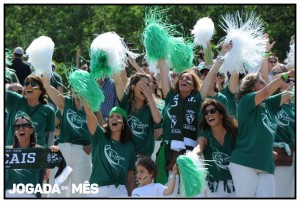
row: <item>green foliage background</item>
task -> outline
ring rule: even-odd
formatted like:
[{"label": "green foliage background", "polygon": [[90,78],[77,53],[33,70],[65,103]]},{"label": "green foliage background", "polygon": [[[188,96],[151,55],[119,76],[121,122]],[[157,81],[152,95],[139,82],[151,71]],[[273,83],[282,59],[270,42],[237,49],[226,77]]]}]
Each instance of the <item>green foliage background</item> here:
[{"label": "green foliage background", "polygon": [[[4,4],[5,40],[5,48],[13,49],[18,46],[20,46],[26,49],[34,39],[42,35],[52,38],[55,44],[55,49],[53,59],[57,65],[57,72],[61,74],[65,82],[66,78],[66,69],[75,64],[76,50],[81,49],[81,55],[83,59],[89,60],[88,50],[90,45],[96,36],[104,32],[114,31],[128,42],[134,43],[134,52],[143,53],[144,49],[140,38],[144,28],[144,17],[146,9],[154,5],[81,5],[59,5],[54,4],[46,5],[22,5]],[[289,45],[290,37],[295,34],[296,24],[296,4],[274,4],[270,5],[258,4],[237,5],[229,4],[224,5],[220,4],[207,4],[203,5],[197,4],[179,4],[177,5],[158,5],[162,8],[167,8],[170,23],[179,25],[178,28],[187,37],[191,37],[191,31],[198,20],[203,17],[210,17],[214,22],[216,31],[212,40],[212,44],[216,45],[225,34],[219,27],[219,23],[223,14],[228,13],[233,13],[237,11],[241,13],[253,11],[260,16],[264,23],[266,33],[269,34],[271,41],[277,41],[272,50],[276,54],[281,62],[284,60],[289,49]]]}]

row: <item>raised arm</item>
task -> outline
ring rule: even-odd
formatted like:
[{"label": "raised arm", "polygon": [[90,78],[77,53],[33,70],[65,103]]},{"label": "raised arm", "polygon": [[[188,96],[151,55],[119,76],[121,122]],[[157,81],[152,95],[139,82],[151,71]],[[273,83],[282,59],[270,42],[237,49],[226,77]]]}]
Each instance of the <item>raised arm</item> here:
[{"label": "raised arm", "polygon": [[81,98],[83,99],[84,108],[86,115],[86,120],[90,134],[93,136],[96,130],[98,125],[98,121],[92,109],[90,108],[85,99]]},{"label": "raised arm", "polygon": [[200,90],[201,96],[203,100],[206,98],[210,88],[212,81],[214,81],[213,78],[217,76],[216,75],[220,68],[223,62],[223,61],[222,57],[231,49],[231,45],[229,44],[224,44],[222,47],[221,53],[216,59],[212,67],[208,73],[205,79],[204,80],[203,85],[202,85]]},{"label": "raised arm", "polygon": [[178,174],[178,168],[177,164],[174,164],[173,168],[172,169],[172,176],[170,178],[170,183],[168,187],[168,188],[165,189],[163,193],[164,196],[172,194],[174,190],[175,186],[176,178],[176,174]]},{"label": "raised arm", "polygon": [[[294,76],[294,69],[293,69],[288,72],[279,75],[281,76],[272,81],[264,87],[264,88],[257,92],[257,93],[255,96],[255,103],[256,105],[260,104],[263,100],[270,96],[285,82],[284,79],[285,77],[289,77],[293,78]],[[286,97],[285,95],[284,98]],[[283,100],[282,102],[284,102]]]},{"label": "raised arm", "polygon": [[169,75],[168,77],[169,70],[166,63],[164,59],[161,59],[159,60],[157,65],[160,70],[161,79],[163,94],[165,98],[171,89],[171,81],[169,79]]},{"label": "raised arm", "polygon": [[234,94],[236,93],[238,89],[237,86],[238,88],[239,77],[239,73],[235,71],[233,72],[232,72],[229,80],[228,87],[231,93]]},{"label": "raised arm", "polygon": [[50,85],[50,78],[44,76],[43,78],[42,76],[43,86],[47,92],[47,93],[53,102],[60,110],[63,114],[64,110],[63,112],[65,105],[65,97],[56,89]]},{"label": "raised arm", "polygon": [[114,73],[113,76],[114,81],[115,83],[117,95],[119,101],[123,101],[122,100],[124,96],[124,91],[125,87],[121,79],[119,74]]},{"label": "raised arm", "polygon": [[137,63],[135,59],[131,59],[131,58],[128,60],[131,65],[132,65],[137,72],[141,73],[146,74],[145,71],[142,70]]}]

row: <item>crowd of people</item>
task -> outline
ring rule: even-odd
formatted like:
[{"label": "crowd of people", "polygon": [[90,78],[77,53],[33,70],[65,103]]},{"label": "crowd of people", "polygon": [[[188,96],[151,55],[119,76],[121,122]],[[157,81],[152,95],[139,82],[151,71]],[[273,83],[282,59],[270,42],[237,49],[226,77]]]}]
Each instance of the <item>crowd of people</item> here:
[{"label": "crowd of people", "polygon": [[[151,73],[145,56],[140,67],[134,58],[128,61],[136,71],[128,76],[125,69],[111,78],[107,77],[97,81],[106,98],[97,111],[93,111],[84,98],[80,97],[72,87],[64,90],[66,84],[62,84],[61,77],[56,73],[51,77],[37,75],[29,64],[23,60],[24,50],[20,47],[14,48],[12,65],[7,65],[5,73],[6,88],[5,105],[5,148],[28,148],[49,147],[53,150],[60,150],[66,162],[73,170],[60,186],[66,188],[59,194],[40,195],[44,198],[57,198],[150,197],[156,198],[163,197],[175,198],[180,196],[180,171],[177,167],[176,159],[190,151],[205,161],[208,172],[205,186],[195,198],[273,198],[278,197],[291,198],[295,197],[295,105],[291,91],[295,82],[294,68],[288,67],[277,58],[271,51],[274,44],[267,46],[258,73],[240,74],[236,72],[225,74],[218,72],[224,60],[221,56],[214,57],[209,46],[197,54],[198,64],[179,73],[171,69],[165,59],[161,59],[156,63],[157,73]],[[40,177],[45,178],[42,182],[54,185],[54,175],[57,169],[38,169],[23,170],[5,169],[5,198],[34,198],[39,197],[37,193],[9,194],[13,184],[41,184]],[[71,190],[72,186],[87,183],[97,185],[97,192],[89,194]],[[280,152],[291,158],[291,163],[283,164],[277,160],[283,156],[275,148],[285,149]],[[223,57],[232,48],[233,44],[223,44],[220,53]],[[87,64],[77,68],[89,72]],[[55,73],[55,63],[51,69]]]}]

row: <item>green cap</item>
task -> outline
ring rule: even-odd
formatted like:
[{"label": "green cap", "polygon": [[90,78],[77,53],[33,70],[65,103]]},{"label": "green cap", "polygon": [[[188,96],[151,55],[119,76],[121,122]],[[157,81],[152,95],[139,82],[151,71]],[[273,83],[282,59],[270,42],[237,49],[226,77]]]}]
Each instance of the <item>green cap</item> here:
[{"label": "green cap", "polygon": [[117,113],[121,115],[126,119],[127,119],[127,113],[121,108],[117,107],[113,107],[110,112],[109,115],[111,115],[113,113]]}]

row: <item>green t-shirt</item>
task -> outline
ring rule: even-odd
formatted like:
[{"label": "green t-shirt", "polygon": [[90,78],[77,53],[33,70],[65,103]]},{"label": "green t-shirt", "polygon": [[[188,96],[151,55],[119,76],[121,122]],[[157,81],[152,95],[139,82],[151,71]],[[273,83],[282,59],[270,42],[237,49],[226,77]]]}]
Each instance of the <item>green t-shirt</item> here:
[{"label": "green t-shirt", "polygon": [[283,142],[287,143],[290,147],[294,149],[295,147],[295,111],[294,104],[288,103],[290,104],[285,104],[281,106],[281,110],[277,113],[276,118],[276,119],[278,126],[275,138],[275,142]]},{"label": "green t-shirt", "polygon": [[63,115],[57,116],[60,120],[60,135],[58,141],[58,143],[63,143],[65,142],[80,145],[89,145],[90,143],[90,136],[91,136],[88,129],[86,121],[86,115],[84,109],[80,110],[77,110],[74,100],[69,97],[65,97],[65,104],[64,111]]},{"label": "green t-shirt", "polygon": [[[199,130],[199,119],[202,101],[201,97],[200,92],[197,92],[188,96],[187,98],[183,99],[178,92],[176,95],[174,91],[175,90],[171,89],[168,94],[165,100],[165,108],[163,111],[163,136],[164,140],[169,140],[167,141],[176,140],[183,141],[184,139],[189,140],[196,141]],[[194,143],[191,145],[187,145],[193,148]]]},{"label": "green t-shirt", "polygon": [[33,184],[34,188],[39,182],[40,172],[41,169],[5,169],[5,190],[8,190],[13,189],[13,184]]},{"label": "green t-shirt", "polygon": [[98,125],[95,134],[91,136],[92,150],[92,173],[90,179],[90,184],[96,183],[100,186],[113,185],[125,185],[127,179],[128,171],[135,170],[135,161],[136,157],[133,144],[131,142],[123,143],[113,140],[112,138],[108,139],[104,134],[104,130]]},{"label": "green t-shirt", "polygon": [[204,150],[203,153],[205,160],[212,160],[215,162],[208,162],[207,166],[209,174],[206,178],[210,181],[216,181],[220,180],[224,181],[228,180],[232,180],[232,179],[228,166],[230,161],[230,157],[233,147],[233,141],[231,136],[228,131],[225,135],[223,147],[220,145],[214,137],[211,131],[212,130],[207,130],[199,134],[199,136],[204,136],[207,140],[207,145]]},{"label": "green t-shirt", "polygon": [[226,96],[226,97],[228,101],[228,107],[229,113],[233,118],[237,118],[236,112],[237,106],[236,101],[235,94],[232,93],[229,88],[228,85],[226,87],[222,89],[221,93],[225,96]]},{"label": "green t-shirt", "polygon": [[207,98],[215,99],[216,100],[222,103],[223,103],[227,110],[229,109],[229,105],[227,97],[223,94],[219,92],[217,92],[215,96],[211,97],[213,96],[207,96]]},{"label": "green t-shirt", "polygon": [[13,126],[15,121],[16,116],[21,114],[25,114],[29,116],[35,126],[35,131],[37,135],[37,144],[41,146],[47,146],[45,134],[47,132],[53,132],[55,129],[55,113],[53,109],[49,106],[45,104],[39,104],[33,107],[29,106],[26,99],[23,96],[13,92],[6,90],[7,94],[7,98],[5,105],[5,109],[6,107],[8,113],[5,122],[6,135],[5,138],[5,145],[8,146],[13,144],[14,130]]},{"label": "green t-shirt", "polygon": [[273,144],[277,128],[277,124],[275,118],[276,113],[280,110],[280,105],[281,95],[275,95],[269,97],[263,101],[263,107],[259,105],[255,106],[255,98],[256,92],[251,92],[243,97],[240,101],[238,105],[238,134],[234,149],[232,152],[230,160],[234,163],[260,170],[273,174],[275,167],[273,157]]},{"label": "green t-shirt", "polygon": [[130,129],[131,129],[132,135],[131,139],[133,144],[134,144],[136,154],[146,155],[151,156],[154,150],[154,123],[150,107],[147,105],[145,105],[140,109],[136,112],[131,112],[128,95],[125,93],[123,98],[121,102],[120,103],[120,107],[124,109],[127,113],[128,115],[127,119],[127,123]]}]

